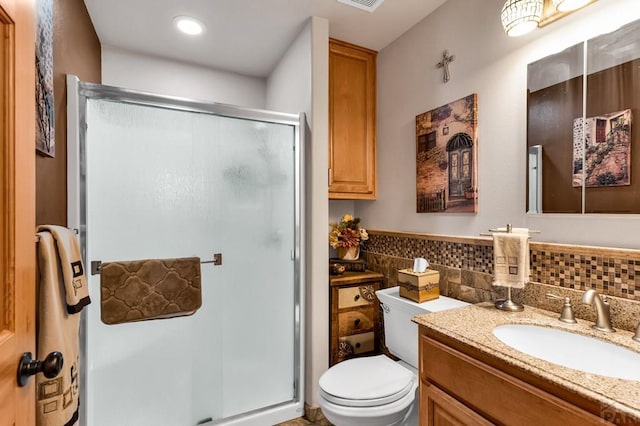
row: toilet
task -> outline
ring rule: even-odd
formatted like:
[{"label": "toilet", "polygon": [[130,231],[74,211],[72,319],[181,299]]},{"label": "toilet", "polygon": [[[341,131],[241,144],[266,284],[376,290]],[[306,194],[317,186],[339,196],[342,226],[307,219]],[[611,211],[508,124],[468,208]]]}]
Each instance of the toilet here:
[{"label": "toilet", "polygon": [[370,426],[417,425],[417,407],[416,400],[418,384],[418,326],[410,320],[415,316],[424,313],[446,310],[468,305],[468,303],[442,296],[435,300],[419,303],[400,297],[398,286],[377,291],[376,294],[383,308],[386,346],[391,353],[401,361],[395,361],[384,355],[356,358],[344,361],[333,366],[320,377],[318,395],[320,408],[327,419],[336,426],[366,425]]}]

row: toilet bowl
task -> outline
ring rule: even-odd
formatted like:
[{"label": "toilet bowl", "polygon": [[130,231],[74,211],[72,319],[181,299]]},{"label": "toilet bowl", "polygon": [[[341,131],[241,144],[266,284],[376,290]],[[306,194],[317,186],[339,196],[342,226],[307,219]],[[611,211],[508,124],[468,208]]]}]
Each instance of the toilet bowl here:
[{"label": "toilet bowl", "polygon": [[348,360],[334,366],[320,377],[318,395],[320,408],[327,419],[336,426],[348,425],[386,426],[402,425],[409,416],[414,406],[417,387],[417,375],[415,369],[400,361],[396,362],[383,355]]},{"label": "toilet bowl", "polygon": [[326,418],[336,426],[355,426],[359,425],[376,426],[417,426],[418,350],[418,326],[410,320],[415,316],[425,313],[445,310],[467,305],[467,303],[442,296],[436,300],[419,303],[400,297],[398,287],[394,287],[375,292],[383,308],[386,345],[390,352],[401,360],[395,361],[384,355],[380,355],[350,359],[334,365],[320,377],[318,395],[319,405]]}]

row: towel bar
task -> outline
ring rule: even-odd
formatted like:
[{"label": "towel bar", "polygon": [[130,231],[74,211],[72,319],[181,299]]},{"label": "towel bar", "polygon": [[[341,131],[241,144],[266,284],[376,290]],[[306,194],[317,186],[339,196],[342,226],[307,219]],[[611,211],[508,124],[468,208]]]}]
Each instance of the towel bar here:
[{"label": "towel bar", "polygon": [[[213,253],[213,260],[202,261],[199,263],[204,264],[213,264],[216,266],[222,265],[222,253]],[[91,275],[98,275],[101,273],[102,265],[102,261],[97,260],[97,261],[93,260],[95,261],[91,261]]]},{"label": "towel bar", "polygon": [[[489,229],[489,232],[494,233],[511,233],[513,228],[511,224],[507,224],[505,228],[506,229],[492,229],[494,228]],[[537,230],[529,230],[528,233],[531,234],[537,234],[542,232],[538,230]],[[481,233],[478,235],[483,236],[493,236],[493,234],[485,233]]]},{"label": "towel bar", "polygon": [[[481,236],[493,237],[493,234],[491,233],[479,233],[480,237]],[[494,231],[497,232],[505,232],[503,231]],[[532,232],[535,233],[541,233],[539,232]]]}]

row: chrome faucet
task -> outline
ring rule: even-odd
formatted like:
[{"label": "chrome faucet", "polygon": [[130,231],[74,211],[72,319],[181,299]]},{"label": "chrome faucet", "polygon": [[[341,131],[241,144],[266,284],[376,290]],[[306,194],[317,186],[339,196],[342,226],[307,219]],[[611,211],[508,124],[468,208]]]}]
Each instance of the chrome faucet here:
[{"label": "chrome faucet", "polygon": [[600,297],[594,289],[589,289],[583,295],[581,303],[591,305],[595,305],[596,313],[596,321],[592,328],[605,332],[616,332],[611,326],[610,307],[606,294]]}]

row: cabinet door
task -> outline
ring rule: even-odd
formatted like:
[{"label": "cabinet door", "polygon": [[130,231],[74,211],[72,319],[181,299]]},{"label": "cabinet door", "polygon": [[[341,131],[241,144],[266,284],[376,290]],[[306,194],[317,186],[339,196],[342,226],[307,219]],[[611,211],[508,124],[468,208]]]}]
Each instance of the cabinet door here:
[{"label": "cabinet door", "polygon": [[421,386],[420,417],[420,426],[488,426],[493,424],[433,385],[423,382]]},{"label": "cabinet door", "polygon": [[336,40],[331,39],[329,47],[329,115],[330,125],[329,164],[329,199],[375,199],[376,195],[375,157],[376,131],[376,90],[376,52]]}]

